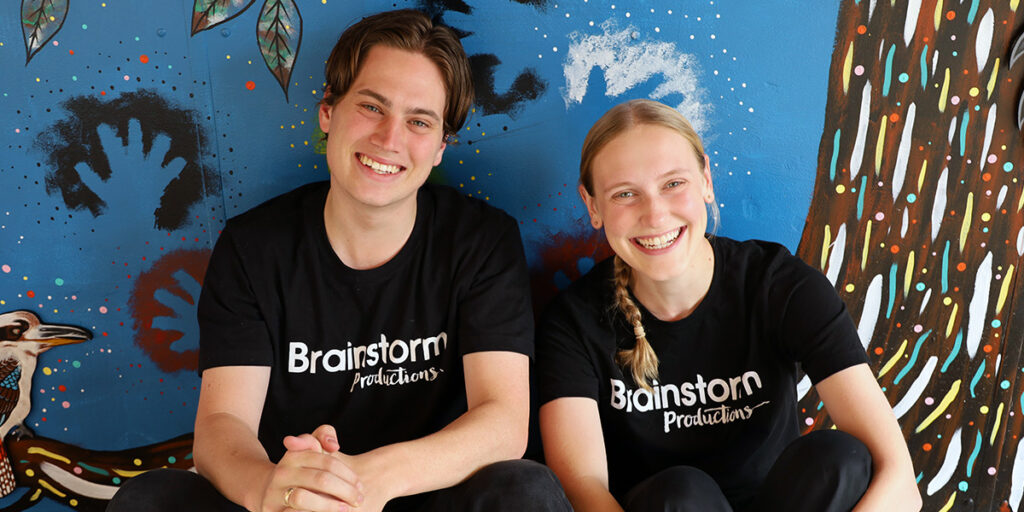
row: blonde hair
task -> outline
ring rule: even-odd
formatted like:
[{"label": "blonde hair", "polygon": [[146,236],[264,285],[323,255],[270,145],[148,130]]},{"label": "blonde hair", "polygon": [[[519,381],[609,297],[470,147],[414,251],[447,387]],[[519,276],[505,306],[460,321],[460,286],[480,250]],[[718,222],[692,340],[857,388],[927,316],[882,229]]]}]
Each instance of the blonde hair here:
[{"label": "blonde hair", "polygon": [[[596,156],[609,142],[627,130],[639,125],[656,125],[674,130],[689,143],[701,166],[705,166],[705,151],[699,136],[684,116],[674,109],[659,102],[645,99],[635,99],[617,105],[604,114],[590,129],[584,141],[581,157],[579,181],[590,196],[594,196],[593,181],[593,167]],[[615,307],[622,313],[633,328],[637,344],[630,350],[620,350],[616,356],[617,362],[624,367],[629,367],[635,383],[644,389],[651,390],[651,384],[658,376],[658,358],[646,337],[639,309],[630,296],[628,288],[633,270],[618,256],[614,256],[614,287]],[[720,214],[717,203],[712,199],[709,206],[712,223],[711,234],[716,233],[720,221]]]}]

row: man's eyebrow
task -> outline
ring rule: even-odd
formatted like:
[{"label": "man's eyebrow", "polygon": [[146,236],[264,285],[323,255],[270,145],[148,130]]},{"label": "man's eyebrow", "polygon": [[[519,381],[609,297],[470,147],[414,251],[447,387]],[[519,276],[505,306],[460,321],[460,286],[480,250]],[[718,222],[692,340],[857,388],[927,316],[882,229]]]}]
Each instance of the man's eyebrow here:
[{"label": "man's eyebrow", "polygon": [[[362,95],[369,96],[382,104],[386,108],[393,108],[393,103],[384,96],[370,89],[362,89],[356,92]],[[432,118],[436,121],[440,122],[440,117],[437,113],[430,109],[417,107],[408,110],[407,113],[418,115],[424,115]]]}]

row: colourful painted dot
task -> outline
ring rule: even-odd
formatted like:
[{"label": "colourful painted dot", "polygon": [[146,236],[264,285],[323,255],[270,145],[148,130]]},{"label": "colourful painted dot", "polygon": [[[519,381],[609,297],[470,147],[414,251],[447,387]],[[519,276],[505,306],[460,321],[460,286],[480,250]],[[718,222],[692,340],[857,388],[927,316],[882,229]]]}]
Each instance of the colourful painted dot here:
[{"label": "colourful painted dot", "polygon": [[987,162],[991,164],[996,162],[998,158],[995,154],[990,154],[987,158]]},{"label": "colourful painted dot", "polygon": [[906,83],[909,79],[909,75],[906,73],[902,73],[898,76],[898,80],[902,83]]},{"label": "colourful painted dot", "polygon": [[34,472],[32,469],[26,469],[25,474],[30,477],[33,477],[35,473]]},{"label": "colourful painted dot", "polygon": [[980,412],[983,414],[987,414],[989,411],[989,407],[986,405],[984,405],[980,407]]},{"label": "colourful painted dot", "polygon": [[1001,389],[1005,390],[1009,388],[1011,384],[1010,383],[1008,380],[1003,380],[1002,382],[1001,380],[1000,387]]},{"label": "colourful painted dot", "polygon": [[986,212],[982,214],[981,219],[984,222],[988,222],[991,218],[991,214],[987,212]]},{"label": "colourful painted dot", "polygon": [[972,87],[969,91],[969,95],[972,97],[977,97],[980,92],[980,90],[976,87]]},{"label": "colourful painted dot", "polygon": [[855,285],[852,283],[850,283],[845,286],[845,288],[846,292],[851,293],[855,290]]},{"label": "colourful painted dot", "polygon": [[173,456],[169,456],[167,460],[168,460],[168,463],[172,464],[176,463],[177,459]]},{"label": "colourful painted dot", "polygon": [[58,277],[58,278],[55,279],[54,282],[57,286],[62,286],[64,285],[64,281],[63,279]]},{"label": "colourful painted dot", "polygon": [[914,203],[916,200],[916,195],[912,193],[907,195],[907,202],[910,203]]},{"label": "colourful painted dot", "polygon": [[77,77],[78,76],[74,75],[70,78],[72,78],[72,81],[77,81]]},{"label": "colourful painted dot", "polygon": [[43,371],[44,375],[46,375],[48,376],[52,374],[53,373],[50,367],[44,367],[42,371]]},{"label": "colourful painted dot", "polygon": [[965,262],[961,262],[957,264],[956,269],[961,272],[965,271],[967,267],[966,263]]},{"label": "colourful painted dot", "polygon": [[809,426],[813,425],[814,423],[814,419],[809,417],[805,419],[805,424]]},{"label": "colourful painted dot", "polygon": [[83,472],[82,468],[78,466],[77,466],[73,468],[73,472],[76,474],[82,474]]},{"label": "colourful painted dot", "polygon": [[5,273],[9,273],[11,272],[11,268],[9,265],[5,264],[0,267],[0,269]]},{"label": "colourful painted dot", "polygon": [[102,306],[98,309],[101,314],[105,314],[109,311],[108,310],[106,306]]},{"label": "colourful painted dot", "polygon": [[968,490],[968,483],[965,481],[960,481],[958,485],[958,487],[960,491],[965,492]]},{"label": "colourful painted dot", "polygon": [[26,294],[28,298],[34,298],[35,296],[35,294],[33,290],[28,290]]},{"label": "colourful painted dot", "polygon": [[1014,167],[1012,163],[1010,162],[1006,162],[1003,166],[1003,171],[1008,172],[1012,171]]},{"label": "colourful painted dot", "polygon": [[951,303],[952,305],[952,299],[949,297],[945,297],[943,300],[943,304],[947,306],[949,306]]},{"label": "colourful painted dot", "polygon": [[121,483],[121,479],[119,477],[115,477],[112,479],[112,483],[116,484],[120,484]]},{"label": "colourful painted dot", "polygon": [[995,319],[991,322],[991,326],[994,328],[998,328],[1001,326],[1001,322],[999,319]]},{"label": "colourful painted dot", "polygon": [[75,368],[80,368],[81,366],[81,362],[77,360],[76,360],[72,362],[72,366]]},{"label": "colourful painted dot", "polygon": [[994,467],[990,467],[987,469],[987,473],[991,476],[994,476],[996,473],[996,468]]},{"label": "colourful painted dot", "polygon": [[922,282],[918,282],[915,287],[917,291],[923,291],[926,289],[926,285]]},{"label": "colourful painted dot", "polygon": [[960,97],[955,95],[950,98],[950,103],[954,105],[958,105],[960,101]]},{"label": "colourful painted dot", "polygon": [[67,389],[65,385],[59,385],[58,388],[59,391],[62,392],[66,392]]},{"label": "colourful painted dot", "polygon": [[866,26],[862,24],[857,27],[857,33],[860,34],[865,34],[867,30],[867,28]]},{"label": "colourful painted dot", "polygon": [[140,459],[137,458],[133,460],[133,464],[136,466],[141,466],[142,462]]},{"label": "colourful painted dot", "polygon": [[255,86],[255,85],[254,81],[247,81],[245,84],[246,89],[250,90],[254,90]]},{"label": "colourful painted dot", "polygon": [[126,75],[123,76],[123,78],[125,81],[129,81],[130,80],[130,76],[126,74]]},{"label": "colourful painted dot", "polygon": [[88,29],[88,28],[87,24],[82,24],[81,28],[84,30]]},{"label": "colourful painted dot", "polygon": [[66,409],[70,407],[70,405],[71,405],[69,401],[63,401],[62,403],[62,407]]},{"label": "colourful painted dot", "polygon": [[838,194],[842,194],[845,192],[846,188],[843,184],[840,184],[836,186],[835,189]]},{"label": "colourful painted dot", "polygon": [[863,65],[857,65],[854,69],[854,71],[855,75],[860,76],[864,74],[865,69]]}]

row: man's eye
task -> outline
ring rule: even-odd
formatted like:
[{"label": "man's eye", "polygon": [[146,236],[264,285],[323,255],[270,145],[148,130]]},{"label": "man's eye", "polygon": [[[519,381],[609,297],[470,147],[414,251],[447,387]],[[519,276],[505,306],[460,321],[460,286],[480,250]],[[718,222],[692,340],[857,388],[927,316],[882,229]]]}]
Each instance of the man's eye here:
[{"label": "man's eye", "polygon": [[616,194],[612,197],[618,198],[622,198],[622,199],[634,197],[632,196],[636,195],[632,192],[628,191],[624,191]]},{"label": "man's eye", "polygon": [[374,105],[369,104],[365,104],[364,103],[363,108],[371,112],[378,113],[382,112],[379,108]]},{"label": "man's eye", "polygon": [[675,180],[666,184],[666,188],[674,188],[680,186],[684,184],[684,182],[680,180]]},{"label": "man's eye", "polygon": [[417,127],[424,128],[429,128],[430,126],[429,124],[421,120],[414,120],[410,123]]}]

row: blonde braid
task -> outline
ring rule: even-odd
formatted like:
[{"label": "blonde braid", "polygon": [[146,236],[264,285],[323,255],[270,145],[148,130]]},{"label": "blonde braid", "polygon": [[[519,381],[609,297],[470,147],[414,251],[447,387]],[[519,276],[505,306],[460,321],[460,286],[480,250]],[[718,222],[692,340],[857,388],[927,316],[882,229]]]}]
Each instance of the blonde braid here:
[{"label": "blonde braid", "polygon": [[636,346],[631,350],[620,350],[616,358],[619,365],[630,367],[633,378],[637,385],[646,390],[650,391],[652,381],[658,378],[658,359],[653,349],[647,339],[641,321],[641,314],[628,292],[631,269],[620,257],[614,256],[614,293],[617,307],[624,315],[633,328],[636,339]]}]

